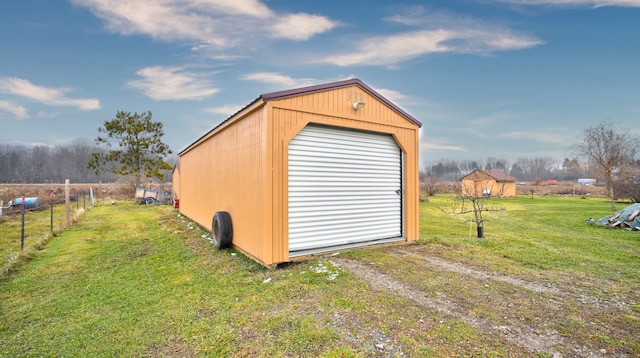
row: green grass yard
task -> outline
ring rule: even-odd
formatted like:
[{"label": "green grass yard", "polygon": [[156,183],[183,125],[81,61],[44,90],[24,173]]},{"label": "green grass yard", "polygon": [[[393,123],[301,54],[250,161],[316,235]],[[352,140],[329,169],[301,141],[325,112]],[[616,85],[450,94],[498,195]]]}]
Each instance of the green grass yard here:
[{"label": "green grass yard", "polygon": [[[485,240],[476,239],[475,226],[469,236],[469,216],[443,215],[434,211],[433,206],[445,208],[451,203],[447,196],[439,196],[421,207],[421,240],[430,246],[429,250],[448,259],[470,261],[487,269],[512,273],[525,274],[530,278],[544,276],[548,270],[550,278],[567,275],[582,276],[613,282],[628,282],[626,289],[639,286],[640,281],[640,233],[623,230],[614,230],[583,223],[588,217],[599,218],[611,214],[606,199],[598,198],[581,199],[577,197],[519,197],[515,199],[496,200],[494,206],[498,208],[505,207],[505,211],[493,212],[486,215]],[[629,204],[618,204],[620,209]]]},{"label": "green grass yard", "polygon": [[[524,197],[496,202],[507,210],[486,216],[485,239],[475,239],[466,217],[443,214],[439,208],[451,205],[448,196],[438,196],[421,205],[421,241],[416,244],[359,249],[268,270],[233,250],[216,251],[205,238],[209,234],[169,207],[126,204],[96,206],[82,215],[77,224],[59,234],[0,280],[0,356],[182,356],[261,356],[266,357],[293,356],[360,357],[369,356],[481,356],[547,357],[559,352],[565,356],[612,355],[640,356],[640,233],[607,229],[582,223],[587,218],[607,215],[606,199],[562,197]],[[536,292],[519,284],[525,281],[554,290]],[[359,273],[351,272],[339,263],[359,265]],[[388,288],[374,286],[375,280],[390,283]],[[461,272],[460,266],[486,276]],[[542,342],[530,343],[525,339],[537,339]]]}]

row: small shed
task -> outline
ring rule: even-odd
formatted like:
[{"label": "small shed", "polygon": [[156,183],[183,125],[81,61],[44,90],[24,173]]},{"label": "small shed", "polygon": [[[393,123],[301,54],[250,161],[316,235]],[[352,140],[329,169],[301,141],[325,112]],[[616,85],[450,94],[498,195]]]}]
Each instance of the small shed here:
[{"label": "small shed", "polygon": [[495,170],[476,170],[461,178],[461,188],[463,195],[477,197],[481,196],[498,197],[514,197],[516,194],[516,178],[510,176],[503,172]]},{"label": "small shed", "polygon": [[353,79],[262,95],[180,152],[179,179],[173,189],[179,194],[180,212],[203,226],[212,229],[214,245],[219,248],[232,246],[263,265],[270,266],[312,254],[368,245],[417,240],[419,220],[418,206],[419,192],[418,138],[420,122],[358,79]]}]

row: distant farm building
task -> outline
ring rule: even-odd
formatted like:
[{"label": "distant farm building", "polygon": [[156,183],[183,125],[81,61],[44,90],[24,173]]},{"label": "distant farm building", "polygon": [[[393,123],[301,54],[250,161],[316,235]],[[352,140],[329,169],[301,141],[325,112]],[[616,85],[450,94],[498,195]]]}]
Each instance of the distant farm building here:
[{"label": "distant farm building", "polygon": [[580,178],[579,180],[578,178],[578,183],[582,185],[594,185],[597,183],[597,179],[585,178]]},{"label": "distant farm building", "polygon": [[180,212],[212,231],[214,245],[218,248],[234,247],[263,265],[270,266],[308,255],[354,247],[404,241],[416,241],[419,237],[418,133],[421,123],[359,80],[352,79],[343,81],[284,91],[264,94],[194,142],[180,153],[180,163],[173,171],[174,194],[179,203]]},{"label": "distant farm building", "polygon": [[547,180],[546,181],[546,185],[557,185],[558,183],[558,181],[554,179],[549,179]]},{"label": "distant farm building", "polygon": [[494,170],[476,170],[460,179],[462,194],[466,196],[481,197],[479,196],[496,197],[514,197],[516,194],[516,178],[510,176],[502,172]]}]

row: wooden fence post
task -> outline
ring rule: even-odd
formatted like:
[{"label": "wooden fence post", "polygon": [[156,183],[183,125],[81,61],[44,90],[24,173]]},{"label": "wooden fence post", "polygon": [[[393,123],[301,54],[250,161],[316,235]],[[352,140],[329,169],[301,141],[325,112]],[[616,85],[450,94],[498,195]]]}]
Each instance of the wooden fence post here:
[{"label": "wooden fence post", "polygon": [[65,198],[66,218],[66,225],[69,226],[70,224],[70,207],[69,188],[69,184],[70,180],[69,179],[65,179]]}]

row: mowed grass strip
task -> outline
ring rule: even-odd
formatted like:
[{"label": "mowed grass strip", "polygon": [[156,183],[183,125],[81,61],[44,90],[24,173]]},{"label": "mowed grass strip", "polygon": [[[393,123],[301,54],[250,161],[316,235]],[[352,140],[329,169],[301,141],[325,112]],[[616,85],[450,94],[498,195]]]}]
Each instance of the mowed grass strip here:
[{"label": "mowed grass strip", "polygon": [[0,282],[0,356],[325,356],[329,357],[400,356],[543,356],[499,335],[492,327],[515,321],[529,323],[536,329],[554,329],[566,342],[556,349],[568,353],[574,344],[587,345],[597,351],[602,347],[629,354],[640,354],[638,342],[638,310],[589,309],[588,304],[572,303],[573,295],[539,294],[506,284],[481,281],[473,277],[436,270],[418,256],[402,256],[404,250],[452,261],[482,270],[543,283],[577,286],[578,293],[601,295],[605,300],[619,294],[625,301],[638,299],[640,237],[638,233],[600,228],[582,223],[587,218],[607,215],[607,202],[599,199],[555,198],[520,198],[498,202],[508,210],[487,215],[486,240],[470,236],[465,217],[443,214],[437,207],[448,205],[448,197],[437,197],[421,205],[421,242],[417,244],[354,250],[339,255],[358,260],[423,292],[426,296],[454,300],[462,313],[492,323],[488,330],[478,329],[464,320],[417,305],[412,299],[372,288],[368,283],[331,264],[328,258],[321,257],[269,271],[233,250],[216,251],[204,237],[210,234],[168,207],[134,205],[98,206],[82,216],[79,223],[51,240],[43,251]]}]

